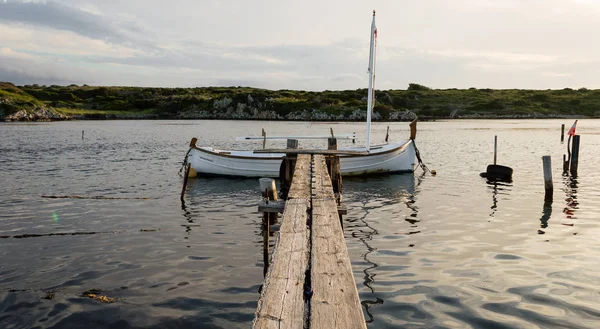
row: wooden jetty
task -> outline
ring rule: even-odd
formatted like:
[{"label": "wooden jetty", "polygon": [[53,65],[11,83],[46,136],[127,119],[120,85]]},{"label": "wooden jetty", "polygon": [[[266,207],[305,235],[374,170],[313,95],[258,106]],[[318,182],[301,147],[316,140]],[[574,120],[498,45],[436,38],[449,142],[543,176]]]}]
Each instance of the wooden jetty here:
[{"label": "wooden jetty", "polygon": [[[334,192],[334,187],[329,171],[336,168],[336,156],[317,154],[297,154],[291,185],[283,209],[283,218],[256,311],[253,328],[308,328],[312,329],[351,328],[367,328],[360,302],[343,233],[338,206],[341,200]],[[269,207],[265,204],[258,208],[268,212]],[[270,212],[279,212],[279,208]],[[334,170],[331,176],[336,177]]]}]

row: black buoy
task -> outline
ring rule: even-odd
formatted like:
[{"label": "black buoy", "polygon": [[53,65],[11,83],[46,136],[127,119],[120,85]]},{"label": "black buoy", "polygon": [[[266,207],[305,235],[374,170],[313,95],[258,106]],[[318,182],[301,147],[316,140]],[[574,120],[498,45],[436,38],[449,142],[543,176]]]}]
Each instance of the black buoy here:
[{"label": "black buoy", "polygon": [[510,182],[512,179],[513,169],[509,167],[496,164],[497,156],[497,136],[495,136],[494,141],[494,164],[487,165],[486,172],[480,173],[480,176],[488,179],[488,181],[506,181]]}]

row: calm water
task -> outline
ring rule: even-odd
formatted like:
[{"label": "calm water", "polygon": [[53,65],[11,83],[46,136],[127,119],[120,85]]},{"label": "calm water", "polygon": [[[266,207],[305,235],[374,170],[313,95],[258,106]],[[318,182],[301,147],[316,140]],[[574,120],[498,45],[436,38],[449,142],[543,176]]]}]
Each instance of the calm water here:
[{"label": "calm water", "polygon": [[[262,242],[257,204],[260,198],[257,180],[202,178],[190,180],[184,208],[179,200],[182,179],[177,175],[190,138],[196,135],[204,146],[233,147],[236,135],[259,135],[263,126],[269,134],[329,134],[329,127],[340,133],[358,132],[363,137],[363,124],[202,121],[93,121],[28,124],[0,124],[0,308],[0,328],[248,328],[251,324],[262,279]],[[581,154],[578,179],[561,177],[561,161],[567,147],[559,142],[561,122],[570,127],[571,120],[485,121],[420,122],[417,144],[427,165],[438,172],[438,176],[404,175],[344,180],[344,199],[348,207],[345,233],[359,293],[370,328],[598,328],[600,321],[600,177],[598,169],[600,142],[600,120],[580,120]],[[514,183],[491,185],[478,176],[492,160],[493,136],[499,137],[499,163],[514,168]],[[541,155],[552,155],[555,190],[553,205],[545,207]],[[100,289],[104,295],[118,299],[114,304],[102,304],[80,295],[88,289]],[[390,125],[391,139],[408,136],[407,123],[394,123]],[[122,199],[48,199],[44,195],[104,196]],[[373,140],[383,141],[387,124],[375,124]],[[247,142],[241,146],[258,147],[260,143]]]}]

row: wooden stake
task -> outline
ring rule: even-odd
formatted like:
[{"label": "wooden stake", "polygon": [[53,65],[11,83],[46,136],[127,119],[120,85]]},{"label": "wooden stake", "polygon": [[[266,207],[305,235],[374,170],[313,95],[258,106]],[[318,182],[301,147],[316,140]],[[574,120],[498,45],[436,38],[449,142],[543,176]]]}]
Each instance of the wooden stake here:
[{"label": "wooden stake", "polygon": [[563,174],[568,173],[569,169],[569,163],[566,159],[566,155],[564,153],[563,155]]},{"label": "wooden stake", "polygon": [[292,149],[297,149],[298,147],[298,140],[296,139],[287,139],[287,148]]},{"label": "wooden stake", "polygon": [[386,144],[388,142],[389,134],[389,126],[387,126],[387,128],[385,140]]},{"label": "wooden stake", "polygon": [[337,139],[335,138],[329,138],[328,141],[328,150],[337,150]]},{"label": "wooden stake", "polygon": [[190,171],[191,165],[188,163],[186,166],[186,171],[185,173],[183,185],[180,198],[181,201],[184,202],[184,196],[186,189],[186,188],[188,181],[188,176]]},{"label": "wooden stake", "polygon": [[494,159],[493,164],[496,165],[497,161],[497,135],[495,135],[494,138]]},{"label": "wooden stake", "polygon": [[570,167],[571,174],[574,178],[575,177],[577,176],[578,164],[578,160],[580,144],[580,136],[578,135],[574,135],[573,137],[572,152]]},{"label": "wooden stake", "polygon": [[543,165],[544,179],[545,185],[545,201],[552,201],[553,199],[553,183],[552,178],[551,161],[551,157],[549,156],[544,156],[542,157]]},{"label": "wooden stake", "polygon": [[[266,276],[269,265],[269,246],[270,224],[270,213],[266,212],[264,213],[263,214],[263,219],[262,223],[263,229],[263,260],[264,264],[263,271],[263,275]],[[277,215],[276,213],[275,216]]]},{"label": "wooden stake", "polygon": [[[266,275],[269,264],[269,247],[270,225],[271,225],[277,222],[277,213],[264,212],[263,215],[262,225],[263,231],[263,250],[264,272],[265,277]],[[259,182],[263,196],[267,199],[267,203],[270,201],[274,201],[278,200],[277,192],[276,187],[275,180],[271,178],[260,178]]]},{"label": "wooden stake", "polygon": [[82,130],[82,140],[84,140],[84,130]]},{"label": "wooden stake", "polygon": [[265,128],[260,128],[262,129],[263,143],[263,149],[265,149],[266,145],[266,133],[264,129]]},{"label": "wooden stake", "polygon": [[562,124],[561,127],[561,142],[564,142],[564,136],[565,124]]}]

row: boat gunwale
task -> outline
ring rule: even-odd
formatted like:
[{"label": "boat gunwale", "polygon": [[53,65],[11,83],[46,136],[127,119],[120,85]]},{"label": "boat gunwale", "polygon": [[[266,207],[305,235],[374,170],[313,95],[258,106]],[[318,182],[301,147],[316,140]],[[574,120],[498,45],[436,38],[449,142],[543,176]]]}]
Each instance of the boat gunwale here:
[{"label": "boat gunwale", "polygon": [[[231,158],[243,159],[262,160],[282,160],[286,153],[274,153],[277,154],[282,154],[282,157],[264,157],[256,156],[258,157],[250,156],[244,156],[227,154],[211,151],[195,146],[191,146],[190,149],[196,150],[215,156]],[[361,155],[341,155],[340,158],[350,158],[369,157],[377,155],[381,155],[398,151],[398,150],[402,151],[408,147],[408,145],[414,140],[410,139],[405,142],[397,147],[391,148],[391,149],[380,152]]]}]

